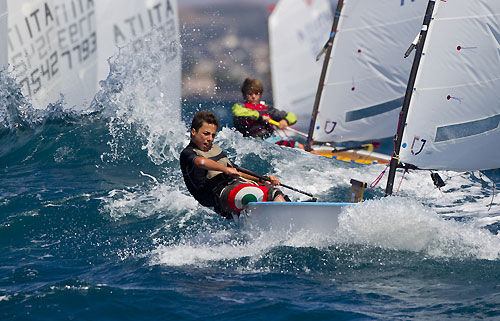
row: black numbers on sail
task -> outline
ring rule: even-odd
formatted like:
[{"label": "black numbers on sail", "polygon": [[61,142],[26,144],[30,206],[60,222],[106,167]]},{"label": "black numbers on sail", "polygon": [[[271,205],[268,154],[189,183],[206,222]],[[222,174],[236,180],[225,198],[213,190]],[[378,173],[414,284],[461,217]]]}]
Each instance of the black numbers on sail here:
[{"label": "black numbers on sail", "polygon": [[87,60],[92,54],[96,52],[97,44],[96,38],[96,34],[94,31],[89,37],[85,39],[80,43],[73,47],[72,49],[62,52],[61,57],[67,57],[67,61],[69,69],[73,69],[73,61],[81,63]]},{"label": "black numbers on sail", "polygon": [[23,78],[20,82],[25,88],[25,94],[31,96],[37,93],[45,83],[49,83],[52,78],[58,73],[58,56],[57,51],[54,51],[49,58],[41,62],[40,67],[32,70],[28,77]]}]

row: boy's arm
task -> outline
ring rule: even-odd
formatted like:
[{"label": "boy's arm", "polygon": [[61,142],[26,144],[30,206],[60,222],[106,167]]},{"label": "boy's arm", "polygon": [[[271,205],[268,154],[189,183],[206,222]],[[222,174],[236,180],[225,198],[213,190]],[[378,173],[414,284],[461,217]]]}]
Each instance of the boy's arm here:
[{"label": "boy's arm", "polygon": [[[213,170],[222,172],[227,175],[229,175],[235,178],[241,177],[252,180],[259,183],[259,178],[240,172],[235,168],[222,165],[210,159],[200,156],[195,158],[194,162],[195,166],[199,167],[205,170]],[[272,175],[269,176],[272,185],[279,185],[280,183],[279,179]]]},{"label": "boy's arm", "polygon": [[211,170],[223,172],[224,174],[229,175],[235,178],[239,177],[240,173],[234,168],[225,166],[217,162],[207,158],[201,156],[194,158],[194,165],[202,169],[207,170]]}]

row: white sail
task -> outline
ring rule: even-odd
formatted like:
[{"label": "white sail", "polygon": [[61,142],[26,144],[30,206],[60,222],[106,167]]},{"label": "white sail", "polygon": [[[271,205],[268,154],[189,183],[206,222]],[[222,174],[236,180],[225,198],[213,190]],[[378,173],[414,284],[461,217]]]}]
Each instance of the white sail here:
[{"label": "white sail", "polygon": [[58,35],[53,0],[7,0],[8,14],[8,30],[7,34],[8,54],[8,60],[11,70],[19,83],[23,85],[23,94],[31,98],[33,106],[43,108],[49,103],[55,102],[60,98],[61,82],[60,51],[58,45]]},{"label": "white sail", "polygon": [[[8,31],[8,21],[7,2],[5,1],[0,1],[0,34],[5,35],[7,35]],[[5,68],[8,62],[7,47],[7,37],[3,36],[0,40],[0,69]]]},{"label": "white sail", "polygon": [[315,57],[328,39],[333,19],[331,0],[281,0],[276,6],[269,19],[269,34],[271,71],[273,94],[273,102],[276,107],[296,114],[299,120],[294,127],[301,131],[308,131],[319,77],[321,73],[322,61],[316,61]]},{"label": "white sail", "polygon": [[138,50],[143,47],[151,44],[144,41],[144,37],[157,32],[156,36],[162,39],[154,39],[163,46],[161,51],[168,52],[167,60],[162,65],[163,75],[162,84],[165,89],[166,96],[175,99],[169,99],[175,107],[180,107],[181,85],[181,65],[177,0],[152,0],[148,1],[128,0],[113,1],[107,0],[95,1],[97,10],[98,44],[99,69],[98,74],[98,79],[105,79],[109,71],[109,65],[101,62],[118,53],[118,48],[129,45]]},{"label": "white sail", "polygon": [[72,108],[83,109],[88,106],[99,86],[98,82],[107,77],[109,69],[108,58],[118,53],[118,46],[130,45],[135,46],[144,45],[143,38],[155,30],[161,35],[162,51],[167,53],[168,59],[162,65],[162,85],[175,108],[180,106],[181,63],[180,58],[177,0],[129,0],[125,1],[111,0],[88,1],[74,0],[0,0],[0,29],[6,37],[0,39],[0,62],[2,67],[8,63],[13,74],[22,86],[23,94],[30,99],[34,108],[44,108],[50,103],[56,103],[63,95],[65,105]]},{"label": "white sail", "polygon": [[412,63],[412,58],[403,58],[405,52],[420,30],[427,3],[427,0],[376,0],[345,0],[343,6],[334,42],[314,129],[313,140],[317,142],[327,142],[360,141],[388,137],[394,135]]},{"label": "white sail", "polygon": [[402,161],[427,169],[442,169],[460,171],[482,170],[500,167],[500,97],[499,93],[500,83],[500,0],[463,1],[436,1],[432,20],[427,35],[409,108],[409,112],[402,142],[400,156]]},{"label": "white sail", "polygon": [[50,103],[56,103],[63,95],[65,104],[71,106],[85,107],[95,93],[97,84],[96,63],[96,37],[94,5],[92,1],[52,0],[45,1],[36,0],[8,0],[8,30],[5,38],[8,48],[7,52],[2,51],[2,57],[7,60],[10,65],[10,69],[18,82],[22,84],[23,94],[30,99],[34,108],[44,108]]},{"label": "white sail", "polygon": [[53,0],[53,14],[56,22],[57,32],[59,63],[59,70],[62,80],[60,88],[64,97],[64,101],[68,107],[79,109],[83,109],[88,106],[96,93],[97,85],[97,40],[96,15],[94,1]]}]

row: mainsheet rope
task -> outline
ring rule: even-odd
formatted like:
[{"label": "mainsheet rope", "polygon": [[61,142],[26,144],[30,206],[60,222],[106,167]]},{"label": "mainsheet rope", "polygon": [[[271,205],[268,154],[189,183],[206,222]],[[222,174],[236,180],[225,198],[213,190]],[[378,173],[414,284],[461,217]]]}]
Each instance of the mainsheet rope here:
[{"label": "mainsheet rope", "polygon": [[490,211],[493,204],[494,199],[495,195],[495,186],[496,188],[495,179],[495,169],[492,169],[492,197],[491,201],[489,205],[488,211]]},{"label": "mainsheet rope", "polygon": [[408,171],[408,168],[405,168],[405,172],[404,170],[402,177],[398,186],[398,188],[396,192],[396,196],[398,195],[400,187],[406,173],[408,173],[409,169]]},{"label": "mainsheet rope", "polygon": [[370,185],[370,186],[369,190],[373,189],[380,181],[385,174],[386,171],[390,165],[391,164],[387,164],[386,167],[379,175]]}]

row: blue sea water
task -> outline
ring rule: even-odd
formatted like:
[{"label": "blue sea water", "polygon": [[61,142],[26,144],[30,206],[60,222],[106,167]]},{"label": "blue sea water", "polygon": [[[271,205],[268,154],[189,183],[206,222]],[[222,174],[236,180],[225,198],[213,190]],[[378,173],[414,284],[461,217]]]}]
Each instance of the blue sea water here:
[{"label": "blue sea water", "polygon": [[[492,178],[478,173],[442,173],[447,185],[440,190],[434,188],[428,172],[411,172],[404,177],[397,197],[382,198],[385,178],[374,188],[365,192],[366,202],[341,214],[339,230],[327,234],[299,231],[278,235],[272,231],[250,231],[236,222],[226,220],[196,203],[185,188],[178,164],[179,153],[188,141],[187,125],[194,111],[206,108],[215,110],[225,124],[216,139],[237,164],[263,174],[275,173],[285,183],[314,194],[322,201],[346,201],[351,177],[372,183],[384,169],[385,165],[363,166],[324,158],[243,137],[230,128],[230,103],[183,101],[183,110],[175,110],[157,91],[144,89],[145,70],[122,71],[109,76],[89,108],[78,111],[64,109],[61,104],[50,105],[44,110],[35,110],[21,93],[19,85],[4,71],[0,75],[0,320],[428,320],[500,319],[500,206],[494,195]],[[293,200],[304,199],[300,194],[287,191]]]}]

